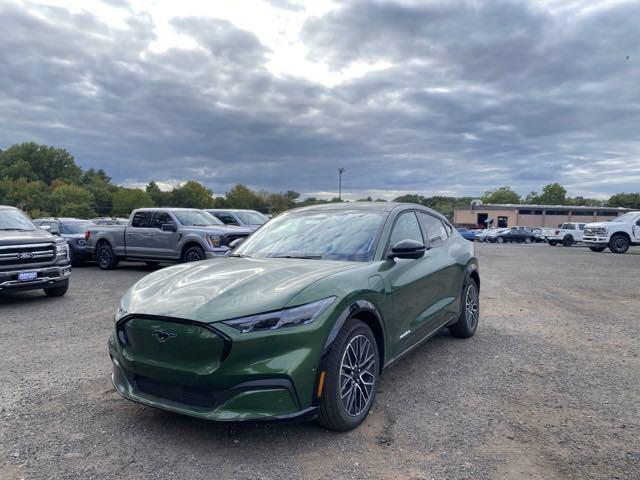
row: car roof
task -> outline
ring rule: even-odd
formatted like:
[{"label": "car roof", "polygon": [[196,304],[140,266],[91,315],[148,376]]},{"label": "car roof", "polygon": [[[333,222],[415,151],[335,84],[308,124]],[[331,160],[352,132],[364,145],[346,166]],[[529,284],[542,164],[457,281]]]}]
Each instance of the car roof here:
[{"label": "car roof", "polygon": [[389,202],[334,202],[297,208],[284,213],[293,212],[318,211],[329,210],[356,210],[377,212],[384,213],[389,213],[395,209],[404,208],[417,209],[435,215],[449,223],[445,216],[434,210],[423,205],[411,203]]},{"label": "car roof", "polygon": [[258,211],[253,209],[236,209],[232,208],[224,209],[212,208],[208,208],[210,209],[205,209],[206,211],[225,212],[253,212],[262,213]]},{"label": "car roof", "polygon": [[10,206],[4,205],[0,205],[0,209],[5,210],[18,210],[17,208]]}]

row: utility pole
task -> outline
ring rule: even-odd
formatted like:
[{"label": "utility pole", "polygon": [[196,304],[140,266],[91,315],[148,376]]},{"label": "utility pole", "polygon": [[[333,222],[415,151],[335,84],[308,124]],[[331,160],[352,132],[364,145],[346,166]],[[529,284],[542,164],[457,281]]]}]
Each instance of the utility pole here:
[{"label": "utility pole", "polygon": [[345,168],[340,167],[339,169],[338,167],[339,177],[339,193],[338,198],[341,202],[341,182],[343,172],[344,174]]}]

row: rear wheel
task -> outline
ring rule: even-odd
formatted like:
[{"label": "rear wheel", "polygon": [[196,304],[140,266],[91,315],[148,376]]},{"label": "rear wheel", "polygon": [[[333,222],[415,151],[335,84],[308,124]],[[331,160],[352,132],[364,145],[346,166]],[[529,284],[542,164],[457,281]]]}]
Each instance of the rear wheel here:
[{"label": "rear wheel", "polygon": [[106,243],[99,246],[96,252],[96,258],[98,265],[101,269],[106,270],[114,269],[117,265],[118,261],[110,245]]},{"label": "rear wheel", "polygon": [[504,243],[504,238],[502,237],[497,237],[496,242],[499,243]]},{"label": "rear wheel", "polygon": [[474,335],[476,331],[479,319],[479,290],[475,279],[469,278],[463,291],[461,310],[460,316],[457,322],[449,328],[452,335],[459,338],[468,338]]},{"label": "rear wheel", "polygon": [[533,240],[529,237],[526,237],[524,241],[526,244],[530,244],[532,241]]},{"label": "rear wheel", "polygon": [[330,430],[345,431],[357,427],[364,419],[368,413],[374,401],[379,368],[379,356],[377,343],[371,329],[364,323],[356,319],[352,319],[345,325],[336,338],[328,355],[324,390],[320,407],[319,423]]},{"label": "rear wheel", "polygon": [[555,240],[549,240],[548,242],[550,246],[556,246],[558,242]]},{"label": "rear wheel", "polygon": [[186,249],[183,255],[183,262],[193,262],[203,260],[205,259],[205,255],[204,251],[199,245],[195,245]]},{"label": "rear wheel", "polygon": [[630,246],[630,242],[629,238],[622,234],[614,234],[611,238],[609,244],[609,249],[614,253],[624,253],[628,250]]},{"label": "rear wheel", "polygon": [[69,282],[68,280],[54,287],[49,287],[44,289],[45,294],[49,297],[60,297],[65,295],[69,287]]},{"label": "rear wheel", "polygon": [[602,252],[604,251],[606,247],[589,247],[591,251],[596,252]]}]

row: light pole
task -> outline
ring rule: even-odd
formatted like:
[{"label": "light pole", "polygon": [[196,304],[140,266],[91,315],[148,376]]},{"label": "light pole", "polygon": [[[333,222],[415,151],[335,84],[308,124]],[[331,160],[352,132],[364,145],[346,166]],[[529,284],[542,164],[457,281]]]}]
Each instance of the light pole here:
[{"label": "light pole", "polygon": [[338,167],[339,177],[339,193],[338,198],[340,202],[341,200],[341,184],[342,174],[344,173],[345,169],[345,168],[340,167],[339,169]]}]

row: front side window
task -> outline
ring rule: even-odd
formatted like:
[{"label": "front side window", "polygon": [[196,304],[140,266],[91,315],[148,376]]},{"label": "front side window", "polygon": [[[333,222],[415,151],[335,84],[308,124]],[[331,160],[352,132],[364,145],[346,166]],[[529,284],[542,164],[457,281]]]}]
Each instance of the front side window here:
[{"label": "front side window", "polygon": [[151,215],[151,211],[139,211],[134,214],[132,221],[132,227],[141,228],[148,228],[150,223]]},{"label": "front side window", "polygon": [[158,211],[160,212],[155,212],[152,218],[150,226],[152,228],[162,229],[162,224],[173,224],[175,223],[170,215],[166,212]]},{"label": "front side window", "polygon": [[375,252],[378,235],[385,218],[384,214],[377,212],[367,212],[348,210],[312,210],[283,214],[267,223],[245,241],[236,251],[237,255],[262,258],[267,257],[285,257],[364,262],[371,261]]},{"label": "front side window", "polygon": [[232,214],[223,212],[216,212],[215,215],[217,218],[225,224],[230,225],[239,225],[236,219]]},{"label": "front side window", "polygon": [[243,224],[248,225],[262,225],[268,221],[268,218],[258,212],[254,211],[236,211],[236,216],[241,220]]},{"label": "front side window", "polygon": [[415,212],[405,212],[398,217],[394,225],[389,242],[389,247],[391,248],[400,241],[408,239],[424,243],[421,230]]}]

